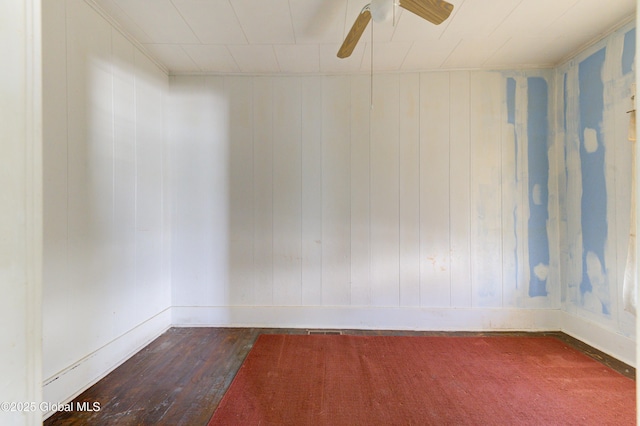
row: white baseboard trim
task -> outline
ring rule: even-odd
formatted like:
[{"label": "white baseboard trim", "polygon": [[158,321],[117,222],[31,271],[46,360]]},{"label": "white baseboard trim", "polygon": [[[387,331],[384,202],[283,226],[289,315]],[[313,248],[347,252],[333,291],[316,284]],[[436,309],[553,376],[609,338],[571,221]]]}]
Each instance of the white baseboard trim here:
[{"label": "white baseboard trim", "polygon": [[225,307],[211,306],[207,307],[173,306],[172,325],[178,327],[209,326],[283,328],[358,329],[406,330],[463,331],[558,331],[559,311],[550,309],[455,308],[423,308],[367,307],[277,306],[241,306]]},{"label": "white baseboard trim", "polygon": [[564,311],[560,311],[560,315],[559,330],[613,357],[635,368],[636,364],[636,342],[632,338],[624,336],[604,327],[603,326],[588,319],[577,316]]},{"label": "white baseboard trim", "polygon": [[[43,385],[43,400],[47,406],[57,406],[66,404],[97,382],[171,327],[171,308],[167,308],[161,312],[137,326],[63,370],[44,380]],[[52,415],[55,411],[50,411],[42,414],[45,419]],[[101,401],[91,401],[101,403]]]}]

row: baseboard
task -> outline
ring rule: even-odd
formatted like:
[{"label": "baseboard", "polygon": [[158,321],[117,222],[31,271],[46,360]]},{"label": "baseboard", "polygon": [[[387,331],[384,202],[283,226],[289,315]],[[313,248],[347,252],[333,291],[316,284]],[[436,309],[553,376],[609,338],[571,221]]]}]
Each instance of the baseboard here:
[{"label": "baseboard", "polygon": [[564,311],[559,311],[560,319],[558,324],[561,331],[619,360],[635,368],[636,366],[636,343],[634,339],[617,333],[585,318],[579,317]]},{"label": "baseboard", "polygon": [[448,308],[355,307],[287,306],[263,306],[203,307],[173,306],[172,324],[177,327],[184,326],[211,326],[285,328],[358,329],[413,330],[463,331],[557,331],[558,317],[559,311],[550,309]]},{"label": "baseboard", "polygon": [[[140,324],[67,368],[46,379],[43,385],[43,399],[47,406],[57,406],[66,404],[83,392],[116,368],[145,346],[167,330],[171,325],[171,308],[167,308],[153,317]],[[46,420],[54,411],[43,413]]]}]

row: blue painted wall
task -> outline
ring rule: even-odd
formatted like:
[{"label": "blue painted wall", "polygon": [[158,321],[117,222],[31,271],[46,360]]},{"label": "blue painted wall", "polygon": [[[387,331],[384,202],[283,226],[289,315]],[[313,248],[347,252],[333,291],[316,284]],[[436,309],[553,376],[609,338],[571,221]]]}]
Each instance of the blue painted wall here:
[{"label": "blue painted wall", "polygon": [[632,167],[631,162],[632,144],[627,140],[629,121],[628,111],[631,105],[631,88],[635,81],[636,28],[629,24],[557,68],[557,120],[561,146],[557,152],[561,167],[559,171],[560,251],[562,286],[562,309],[573,316],[586,318],[594,324],[632,338],[635,334],[635,317],[622,309],[622,283],[625,271],[631,212],[631,191]]},{"label": "blue painted wall", "polygon": [[[546,297],[549,293],[547,285],[550,263],[549,216],[549,177],[550,173],[549,154],[551,134],[549,112],[549,87],[547,79],[541,76],[519,76],[520,83],[513,77],[506,78],[506,97],[507,121],[512,127],[513,134],[514,172],[513,176],[504,176],[504,179],[512,179],[526,191],[528,210],[519,201],[515,203],[512,210],[514,244],[513,251],[516,274],[516,288],[522,276],[529,297]],[[525,181],[520,183],[520,164],[524,160],[524,170],[526,174]],[[520,97],[527,102],[517,102],[517,90],[526,91],[526,97]],[[523,238],[519,232],[526,223],[527,238]],[[522,252],[526,259],[520,259],[519,248],[525,245],[527,250]],[[528,276],[521,268],[523,263],[528,266]],[[519,147],[523,141],[527,141],[526,146]],[[524,159],[519,157],[525,153]]]},{"label": "blue painted wall", "polygon": [[528,141],[528,191],[530,216],[528,222],[529,267],[530,271],[529,296],[547,296],[546,282],[549,263],[549,240],[547,232],[548,210],[548,192],[549,170],[548,145],[549,135],[548,104],[548,86],[545,79],[538,77],[531,77],[527,79],[528,85],[527,125]]},{"label": "blue painted wall", "polygon": [[[583,244],[583,271],[580,289],[582,294],[593,291],[593,284],[589,275],[589,267],[588,256],[596,255],[601,267],[602,272],[606,270],[605,254],[605,245],[607,238],[607,195],[605,175],[605,156],[604,137],[602,129],[604,106],[604,85],[602,77],[602,71],[605,60],[606,49],[603,48],[579,63],[579,105],[580,109],[579,118],[580,157],[582,169],[582,182],[581,217]],[[593,146],[591,142],[587,140],[585,133],[594,132],[597,137],[597,146]],[[603,303],[603,313],[608,313],[610,307]]]},{"label": "blue painted wall", "polygon": [[[516,121],[515,117],[516,113],[516,80],[511,77],[507,79],[506,97],[507,95],[507,122],[513,126],[513,130],[514,150],[515,156],[514,160],[515,164],[513,176],[507,177],[508,178],[512,178],[516,183],[518,180],[518,136],[515,130]],[[513,256],[515,264],[515,287],[518,288],[519,279],[518,276],[519,267],[518,250],[518,208],[516,204],[512,210],[513,229],[512,231],[515,238],[515,244],[513,248]]]},{"label": "blue painted wall", "polygon": [[623,74],[627,74],[632,72],[635,59],[636,45],[636,32],[635,28],[626,33],[624,37],[624,46],[623,50],[622,63],[621,65]]}]

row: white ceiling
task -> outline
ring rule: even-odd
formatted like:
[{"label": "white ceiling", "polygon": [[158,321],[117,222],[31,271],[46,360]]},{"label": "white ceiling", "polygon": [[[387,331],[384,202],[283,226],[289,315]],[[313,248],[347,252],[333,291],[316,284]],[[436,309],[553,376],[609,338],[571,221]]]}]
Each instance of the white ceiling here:
[{"label": "white ceiling", "polygon": [[[368,71],[371,67],[371,23],[349,59],[337,59],[336,53],[360,10],[370,0],[92,0],[173,74],[194,73],[335,73]],[[637,0],[448,0],[455,6],[452,15],[443,24],[436,26],[401,8],[397,8],[395,27],[392,21],[373,25],[373,46],[374,71],[408,71],[441,69],[546,67],[555,65],[579,49],[601,37],[619,24],[630,21],[635,15]]]}]

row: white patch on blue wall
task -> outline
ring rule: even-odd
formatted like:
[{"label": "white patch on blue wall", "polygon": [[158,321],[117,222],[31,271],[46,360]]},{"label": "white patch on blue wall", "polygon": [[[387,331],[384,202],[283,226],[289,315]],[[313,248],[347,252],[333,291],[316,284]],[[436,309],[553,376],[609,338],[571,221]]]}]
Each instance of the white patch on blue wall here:
[{"label": "white patch on blue wall", "polygon": [[532,198],[535,205],[541,205],[543,204],[541,187],[540,184],[535,184],[532,191]]},{"label": "white patch on blue wall", "polygon": [[586,255],[586,271],[591,287],[591,291],[584,292],[584,308],[593,312],[601,312],[608,313],[610,310],[610,299],[607,280],[606,273],[598,256],[596,253],[589,251]]},{"label": "white patch on blue wall", "polygon": [[584,128],[584,148],[587,153],[593,153],[597,151],[599,147],[597,130],[590,128]]},{"label": "white patch on blue wall", "polygon": [[529,216],[527,226],[529,264],[530,268],[529,297],[547,296],[548,292],[546,280],[542,280],[535,272],[538,264],[548,265],[550,261],[550,247],[547,227],[549,218],[548,202],[549,196],[549,174],[550,170],[549,151],[550,130],[549,121],[549,88],[546,79],[539,77],[528,77],[527,82],[527,164],[529,200]]},{"label": "white patch on blue wall", "polygon": [[586,268],[588,277],[591,284],[593,288],[601,287],[605,284],[606,280],[604,272],[600,261],[597,255],[589,250],[586,255]]},{"label": "white patch on blue wall", "polygon": [[536,277],[542,281],[546,281],[549,271],[549,266],[545,264],[541,263],[537,264],[534,269],[534,275],[535,273]]}]

